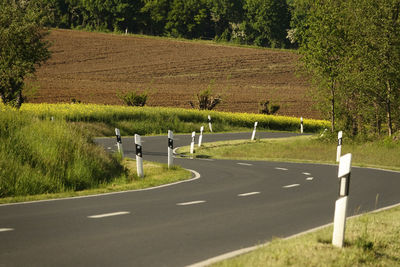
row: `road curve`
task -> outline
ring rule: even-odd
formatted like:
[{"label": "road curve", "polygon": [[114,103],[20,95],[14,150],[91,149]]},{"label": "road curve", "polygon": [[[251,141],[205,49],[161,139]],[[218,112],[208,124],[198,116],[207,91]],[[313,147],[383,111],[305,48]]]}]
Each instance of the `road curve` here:
[{"label": "road curve", "polygon": [[[180,159],[176,158],[174,163],[201,173],[201,178],[194,181],[148,191],[137,191],[92,197],[9,205],[0,205],[0,266],[186,266],[231,251],[265,242],[275,237],[284,237],[332,222],[334,205],[338,189],[337,166],[328,165],[251,161]],[[353,167],[351,181],[349,210],[351,215],[399,203],[400,174],[395,172]],[[167,136],[142,137],[144,159],[165,162],[167,154]],[[203,142],[250,138],[251,133],[203,135]],[[134,157],[133,138],[123,138],[125,156]],[[103,138],[95,140],[107,150],[116,150],[114,138]],[[189,145],[190,135],[177,135],[174,142],[175,146]],[[290,136],[290,133],[258,133],[261,138]]]}]

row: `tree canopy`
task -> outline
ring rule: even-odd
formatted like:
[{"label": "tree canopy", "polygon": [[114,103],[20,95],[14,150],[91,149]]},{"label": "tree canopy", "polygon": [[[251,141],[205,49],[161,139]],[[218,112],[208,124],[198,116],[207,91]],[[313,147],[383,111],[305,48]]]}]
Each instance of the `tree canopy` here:
[{"label": "tree canopy", "polygon": [[287,47],[291,45],[286,36],[290,21],[289,7],[286,0],[139,0],[135,1],[123,0],[36,0],[43,3],[51,13],[47,22],[49,26],[67,28],[85,28],[90,30],[111,31],[127,31],[131,33],[137,33],[166,36],[231,41],[247,44],[254,44],[262,46]]},{"label": "tree canopy", "polygon": [[42,12],[39,6],[32,2],[5,0],[0,0],[0,92],[0,96],[3,103],[20,107],[23,101],[22,91],[24,84],[24,80],[26,76],[35,72],[36,67],[50,56],[48,49],[49,43],[43,40],[46,32],[41,25],[42,19]]},{"label": "tree canopy", "polygon": [[295,2],[292,24],[295,28],[294,38],[299,42],[299,50],[305,69],[311,76],[314,83],[314,89],[313,94],[331,119],[332,131],[336,130],[336,121],[339,127],[353,134],[374,132],[380,133],[383,121],[388,135],[392,135],[395,129],[400,129],[400,21],[399,15],[400,9],[400,0],[303,0]]}]

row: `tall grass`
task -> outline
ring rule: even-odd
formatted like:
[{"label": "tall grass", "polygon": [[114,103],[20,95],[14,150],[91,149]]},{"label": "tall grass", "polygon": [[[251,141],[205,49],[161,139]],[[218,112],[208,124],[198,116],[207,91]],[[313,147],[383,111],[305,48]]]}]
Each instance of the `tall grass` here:
[{"label": "tall grass", "polygon": [[[103,129],[103,133],[107,132],[112,133],[112,128],[116,127],[120,128],[123,135],[140,134],[160,134],[172,130],[176,132],[185,133],[198,130],[200,126],[207,123],[207,116],[211,115],[213,122],[213,129],[216,131],[227,131],[242,130],[252,128],[255,121],[259,121],[258,128],[266,130],[298,131],[300,127],[300,122],[299,118],[280,116],[242,113],[191,110],[179,108],[147,107],[136,107],[116,106],[89,104],[24,104],[21,111],[33,114],[43,119],[54,118],[74,122],[97,124],[96,128],[107,128],[108,130]],[[304,119],[304,130],[307,132],[318,132],[329,126],[328,122],[320,120]]]},{"label": "tall grass", "polygon": [[0,106],[0,197],[28,195],[87,189],[111,180],[117,175],[121,174],[123,170],[118,160],[107,154],[93,143],[88,136],[76,127],[63,121],[48,121],[42,120],[25,112],[16,111]]}]

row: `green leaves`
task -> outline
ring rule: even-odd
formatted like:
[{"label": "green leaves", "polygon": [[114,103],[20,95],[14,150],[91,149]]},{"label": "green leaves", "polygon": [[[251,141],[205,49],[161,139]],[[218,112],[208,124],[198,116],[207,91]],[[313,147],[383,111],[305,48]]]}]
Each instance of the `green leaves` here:
[{"label": "green leaves", "polygon": [[44,14],[34,2],[29,2],[23,5],[21,3],[7,0],[0,0],[0,10],[3,10],[0,14],[0,96],[2,101],[6,104],[11,104],[18,107],[23,103],[22,91],[25,77],[30,74],[34,73],[37,66],[50,57],[50,52],[48,51],[49,43],[43,40],[46,32],[41,23]]},{"label": "green leaves", "polygon": [[331,118],[333,131],[336,117],[341,128],[354,134],[363,133],[380,132],[382,121],[386,120],[386,126],[389,136],[394,130],[393,118],[396,122],[395,126],[399,129],[400,85],[400,23],[399,19],[400,1],[396,0],[374,0],[370,1],[358,0],[319,0],[315,1],[303,0],[293,5],[295,9],[292,24],[296,29],[295,37],[299,43],[300,47],[299,51],[306,71],[311,75],[315,87],[313,93]]}]

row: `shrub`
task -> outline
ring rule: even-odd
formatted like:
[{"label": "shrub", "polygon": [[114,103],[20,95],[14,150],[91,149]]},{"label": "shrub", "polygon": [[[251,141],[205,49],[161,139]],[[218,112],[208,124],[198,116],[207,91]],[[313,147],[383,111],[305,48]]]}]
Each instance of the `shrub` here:
[{"label": "shrub", "polygon": [[222,100],[220,95],[216,96],[214,96],[212,91],[210,88],[206,88],[208,89],[203,90],[196,94],[196,98],[197,103],[196,105],[191,101],[189,102],[192,107],[193,108],[197,108],[201,110],[211,110],[215,108],[221,101]]},{"label": "shrub", "polygon": [[137,106],[141,107],[145,106],[148,97],[148,93],[146,92],[144,92],[141,94],[136,91],[132,91],[134,92],[129,92],[123,95],[118,95],[119,98],[123,100],[126,105],[131,106]]},{"label": "shrub", "polygon": [[261,102],[260,103],[260,112],[261,114],[272,115],[274,114],[280,109],[280,105],[274,104],[269,105],[270,103],[270,101],[266,100]]}]

